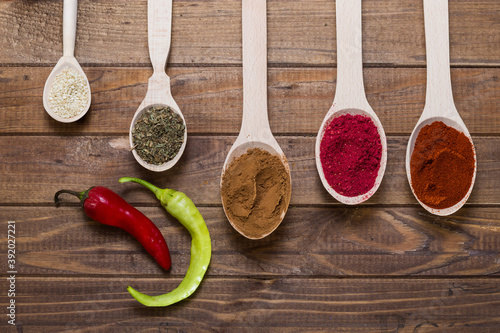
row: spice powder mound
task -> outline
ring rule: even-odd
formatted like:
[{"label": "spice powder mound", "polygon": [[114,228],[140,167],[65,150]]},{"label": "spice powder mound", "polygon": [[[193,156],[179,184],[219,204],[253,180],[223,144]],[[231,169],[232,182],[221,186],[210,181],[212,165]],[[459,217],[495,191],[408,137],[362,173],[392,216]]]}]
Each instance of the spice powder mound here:
[{"label": "spice powder mound", "polygon": [[382,154],[382,148],[381,139],[377,128],[370,117],[359,115],[344,114],[333,119],[327,126],[324,132],[320,146],[320,159],[324,175],[329,185],[338,193],[344,196],[353,197],[365,194],[374,186],[379,171]]},{"label": "spice powder mound", "polygon": [[249,149],[246,153],[234,160],[223,174],[221,190],[221,194],[226,213],[237,230],[248,238],[258,239],[263,237],[276,228],[282,219],[282,215],[287,209],[291,191],[290,177],[280,158],[264,150],[257,148]]},{"label": "spice powder mound", "polygon": [[471,186],[475,170],[475,159],[474,148],[470,140],[462,133],[440,121],[437,121],[423,127],[418,134],[410,161],[411,185],[416,197],[423,203],[431,208],[442,209],[452,207],[463,199],[467,194]]}]

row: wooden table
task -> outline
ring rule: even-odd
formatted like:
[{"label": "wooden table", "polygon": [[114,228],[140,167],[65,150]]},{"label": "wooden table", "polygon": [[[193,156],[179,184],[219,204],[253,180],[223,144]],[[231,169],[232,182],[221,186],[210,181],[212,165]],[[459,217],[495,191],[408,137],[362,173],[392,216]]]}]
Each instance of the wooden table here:
[{"label": "wooden table", "polygon": [[[147,45],[147,1],[101,0],[79,2],[76,56],[91,81],[92,107],[82,120],[68,125],[54,122],[43,109],[42,93],[45,80],[62,53],[62,1],[4,1],[0,1],[0,120],[1,312],[0,332],[111,331],[115,332],[286,331],[396,331],[413,332],[500,331],[500,78],[500,1],[450,1],[451,74],[456,105],[476,144],[478,163],[477,181],[469,201],[460,211],[449,217],[434,217],[418,205],[409,188],[403,162],[409,136],[424,106],[426,75],[422,0],[367,0],[363,2],[363,50],[365,86],[369,101],[388,133],[388,166],[382,186],[368,202],[355,207],[343,206],[330,197],[320,183],[314,160],[314,144],[316,132],[334,97],[336,78],[335,1],[268,0],[268,82],[269,116],[272,129],[291,164],[293,190],[290,208],[282,225],[270,236],[257,242],[245,239],[232,229],[222,210],[219,189],[221,167],[241,125],[242,97],[241,38],[241,0],[174,0],[172,44],[167,72],[172,78],[172,93],[186,117],[189,133],[186,151],[176,168],[159,174],[140,167],[128,149],[128,129],[133,114],[144,97],[151,70]],[[117,183],[120,176],[134,176],[187,193],[201,210],[212,236],[213,256],[208,273],[197,293],[187,300],[167,308],[146,308],[137,303],[125,289],[129,284],[146,293],[159,294],[174,289],[185,274],[190,258],[190,235],[177,221],[167,215],[150,193],[138,185]],[[75,199],[55,209],[52,195],[62,187],[82,191],[93,185],[104,185],[114,190],[147,215],[161,228],[172,252],[172,271],[165,273],[129,234],[87,219]],[[7,265],[8,221],[15,221],[15,274]],[[15,301],[16,328],[7,323],[11,299]],[[15,297],[8,296],[10,275],[15,275]]]}]

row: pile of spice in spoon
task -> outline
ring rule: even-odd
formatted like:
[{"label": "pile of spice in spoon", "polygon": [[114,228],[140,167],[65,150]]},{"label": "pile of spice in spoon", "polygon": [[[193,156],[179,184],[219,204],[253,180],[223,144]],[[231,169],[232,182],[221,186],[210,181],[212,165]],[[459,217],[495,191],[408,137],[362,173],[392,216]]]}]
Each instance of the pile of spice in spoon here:
[{"label": "pile of spice in spoon", "polygon": [[380,167],[380,163],[382,155],[382,146],[380,136],[374,123],[368,116],[346,114],[334,118],[329,124],[325,130],[320,148],[320,155],[323,171],[328,184],[338,193],[344,196],[353,197],[365,194],[374,186]]},{"label": "pile of spice in spoon", "polygon": [[471,142],[464,134],[440,121],[436,121],[423,127],[418,134],[410,161],[411,179],[411,186],[418,200],[430,207],[436,209],[444,209],[452,207],[465,198],[472,186],[475,168],[475,157],[474,148]]},{"label": "pile of spice in spoon", "polygon": [[149,164],[160,165],[172,160],[178,153],[182,146],[184,139],[185,126],[181,117],[168,106],[149,107],[143,112],[135,124],[132,132],[133,146],[140,158]]},{"label": "pile of spice in spoon", "polygon": [[265,237],[279,225],[287,209],[291,190],[290,178],[287,170],[279,157],[259,148],[252,148],[234,160],[223,174],[221,190],[221,194],[225,211],[231,223],[235,229],[246,237],[252,239],[259,239]]},{"label": "pile of spice in spoon", "polygon": [[88,87],[85,78],[74,69],[70,67],[66,67],[56,76],[50,90],[48,99],[51,110],[62,118],[72,118],[83,112],[86,108],[89,97]]}]

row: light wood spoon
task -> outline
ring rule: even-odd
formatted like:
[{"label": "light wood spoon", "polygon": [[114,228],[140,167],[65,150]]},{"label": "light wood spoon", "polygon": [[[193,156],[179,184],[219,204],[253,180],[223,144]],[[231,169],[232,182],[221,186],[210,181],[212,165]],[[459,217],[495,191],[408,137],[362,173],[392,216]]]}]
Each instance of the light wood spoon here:
[{"label": "light wood spoon", "polygon": [[[235,159],[246,153],[248,149],[259,148],[268,152],[280,158],[287,172],[291,184],[289,165],[283,152],[272,134],[268,120],[267,99],[267,37],[266,0],[242,0],[242,17],[243,97],[243,112],[242,123],[239,135],[228,153],[223,167],[221,181],[226,170]],[[280,221],[275,227],[258,238],[264,238],[277,228],[285,216],[290,199],[290,190],[287,197],[283,198],[286,203],[285,208],[281,215]],[[233,227],[244,236],[248,238],[227,215],[225,204],[223,199],[223,206],[229,221]]]},{"label": "light wood spoon", "polygon": [[[89,109],[91,102],[91,92],[88,80],[80,65],[74,56],[75,43],[76,39],[77,15],[78,0],[64,0],[63,9],[63,55],[59,60],[46,80],[43,93],[43,104],[46,111],[52,118],[60,122],[68,123],[76,121],[84,116]],[[56,113],[51,107],[49,101],[50,92],[56,76],[69,67],[75,71],[84,78],[88,92],[88,100],[82,112],[71,118],[65,118]]]},{"label": "light wood spoon", "polygon": [[[165,73],[165,68],[170,48],[171,40],[172,12],[172,0],[148,0],[148,39],[149,53],[152,65],[154,71],[148,82],[148,89],[145,97],[135,113],[130,126],[129,134],[130,146],[134,147],[132,134],[135,124],[142,114],[145,111],[152,107],[159,107],[157,106],[169,107],[181,117],[184,124],[186,126],[184,117],[172,96],[169,76]],[[150,164],[143,160],[133,148],[132,152],[138,163],[147,169],[158,172],[164,171],[173,167],[179,160],[184,152],[187,140],[187,126],[185,127],[183,144],[175,157],[171,160],[160,165]]]},{"label": "light wood spoon", "polygon": [[[426,98],[424,109],[410,137],[406,154],[406,170],[409,183],[412,184],[411,177],[410,161],[418,134],[423,127],[437,121],[441,121],[448,126],[452,127],[465,135],[472,143],[472,139],[468,130],[461,118],[455,106],[453,97],[450,70],[449,39],[448,6],[448,0],[424,0],[424,12],[426,51],[427,73]],[[467,194],[462,200],[453,206],[445,209],[435,209],[428,206],[423,203],[418,199],[413,191],[415,197],[426,210],[436,215],[445,216],[454,213],[464,205],[471,193],[475,179],[477,166],[476,161],[476,154],[474,149],[475,167],[472,182]]]},{"label": "light wood spoon", "polygon": [[[387,158],[387,146],[385,133],[382,125],[377,116],[369,104],[366,97],[363,80],[362,47],[362,15],[361,0],[336,0],[337,67],[337,77],[335,97],[332,105],[322,123],[317,136],[315,149],[316,163],[319,175],[323,185],[330,195],[342,203],[352,205],[361,203],[370,198],[376,191],[381,183],[386,168]],[[378,130],[382,147],[382,153],[379,170],[374,185],[367,193],[353,197],[344,196],[333,189],[329,184],[325,177],[320,157],[320,148],[325,130],[334,118],[345,114],[360,115],[371,118]]]}]

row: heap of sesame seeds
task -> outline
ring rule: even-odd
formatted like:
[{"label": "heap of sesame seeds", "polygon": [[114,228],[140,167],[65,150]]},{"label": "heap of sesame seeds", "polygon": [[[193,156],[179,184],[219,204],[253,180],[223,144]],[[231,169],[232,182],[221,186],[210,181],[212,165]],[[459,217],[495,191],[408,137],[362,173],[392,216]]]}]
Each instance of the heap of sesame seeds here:
[{"label": "heap of sesame seeds", "polygon": [[75,70],[67,66],[62,72],[57,75],[52,85],[49,96],[49,104],[51,109],[58,115],[63,118],[72,118],[83,112],[87,104],[89,92],[85,78]]}]

